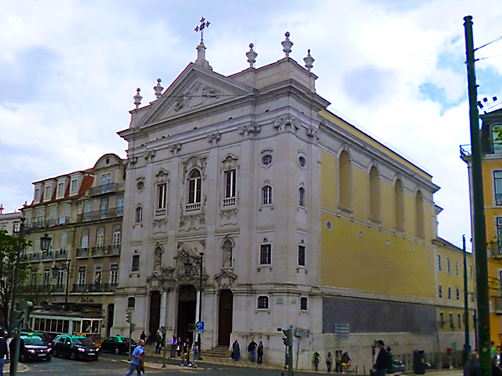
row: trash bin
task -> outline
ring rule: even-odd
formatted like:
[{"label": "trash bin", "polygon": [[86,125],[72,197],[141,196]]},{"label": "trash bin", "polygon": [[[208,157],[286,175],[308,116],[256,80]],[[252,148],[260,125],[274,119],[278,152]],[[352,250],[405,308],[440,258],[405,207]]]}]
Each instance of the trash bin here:
[{"label": "trash bin", "polygon": [[424,350],[414,350],[413,355],[413,370],[415,374],[425,374],[425,368],[426,370],[425,363],[425,357]]}]

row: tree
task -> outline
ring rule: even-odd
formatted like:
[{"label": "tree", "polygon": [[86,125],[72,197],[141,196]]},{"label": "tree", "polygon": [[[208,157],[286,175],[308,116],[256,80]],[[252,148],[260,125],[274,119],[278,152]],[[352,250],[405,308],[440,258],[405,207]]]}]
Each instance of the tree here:
[{"label": "tree", "polygon": [[[0,230],[0,322],[5,326],[9,326],[9,310],[14,290],[15,268],[18,257],[23,257],[24,251],[30,244],[30,242],[17,236],[9,235],[5,230]],[[29,265],[20,259],[17,284],[18,286],[25,281],[29,273]]]}]

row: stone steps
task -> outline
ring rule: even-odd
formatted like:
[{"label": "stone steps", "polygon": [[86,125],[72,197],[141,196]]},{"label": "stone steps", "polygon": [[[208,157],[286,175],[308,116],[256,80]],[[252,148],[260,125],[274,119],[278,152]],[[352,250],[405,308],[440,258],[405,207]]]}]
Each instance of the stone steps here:
[{"label": "stone steps", "polygon": [[202,351],[202,356],[204,357],[205,356],[219,358],[230,358],[231,354],[231,351],[230,351],[228,346],[216,346],[214,348]]}]

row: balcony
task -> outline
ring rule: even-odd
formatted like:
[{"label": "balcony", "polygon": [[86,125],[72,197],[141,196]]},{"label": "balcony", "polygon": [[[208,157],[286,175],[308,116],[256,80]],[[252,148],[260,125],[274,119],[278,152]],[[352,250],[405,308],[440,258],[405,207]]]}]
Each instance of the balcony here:
[{"label": "balcony", "polygon": [[186,205],[185,210],[187,212],[195,211],[199,211],[201,208],[201,203],[191,203]]},{"label": "balcony", "polygon": [[54,255],[53,251],[49,251],[45,252],[45,250],[42,254],[42,260],[54,260]]},{"label": "balcony", "polygon": [[87,222],[106,219],[115,218],[123,216],[123,207],[119,207],[115,208],[112,208],[96,211],[82,213],[77,216],[77,223]]},{"label": "balcony", "polygon": [[40,261],[41,259],[41,253],[39,252],[36,252],[32,253],[27,253],[26,255],[27,261]]},{"label": "balcony", "polygon": [[124,183],[107,183],[109,184],[104,184],[99,186],[93,187],[90,188],[89,193],[90,197],[95,196],[103,194],[114,193],[116,192],[124,187]]},{"label": "balcony", "polygon": [[78,248],[76,251],[76,257],[88,257],[89,252],[89,248]]},{"label": "balcony", "polygon": [[87,292],[91,293],[108,292],[114,292],[118,286],[118,283],[104,283],[106,284],[98,283],[92,283],[90,284],[74,284],[72,290],[72,292],[81,292],[79,293]]},{"label": "balcony", "polygon": [[53,251],[55,259],[66,259],[68,255],[68,250],[64,249],[61,249]]},{"label": "balcony", "polygon": [[228,197],[223,199],[223,207],[229,206],[233,206],[236,205],[236,197]]},{"label": "balcony", "polygon": [[24,229],[27,231],[41,229],[49,228],[71,224],[71,218],[67,216],[56,218],[52,218],[45,220],[41,218],[33,220],[27,220],[25,224]]},{"label": "balcony", "polygon": [[167,212],[167,209],[165,208],[157,208],[159,209],[155,209],[155,215],[156,217],[165,216]]}]

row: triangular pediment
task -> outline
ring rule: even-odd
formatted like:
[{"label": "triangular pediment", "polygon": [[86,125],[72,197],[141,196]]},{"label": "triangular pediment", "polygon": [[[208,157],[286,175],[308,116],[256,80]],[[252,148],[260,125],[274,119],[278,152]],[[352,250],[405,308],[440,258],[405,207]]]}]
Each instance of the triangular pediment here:
[{"label": "triangular pediment", "polygon": [[160,98],[153,102],[150,110],[141,120],[139,126],[146,126],[188,114],[217,105],[234,101],[244,97],[253,93],[253,88],[193,63],[190,63],[185,69],[173,82]]}]

